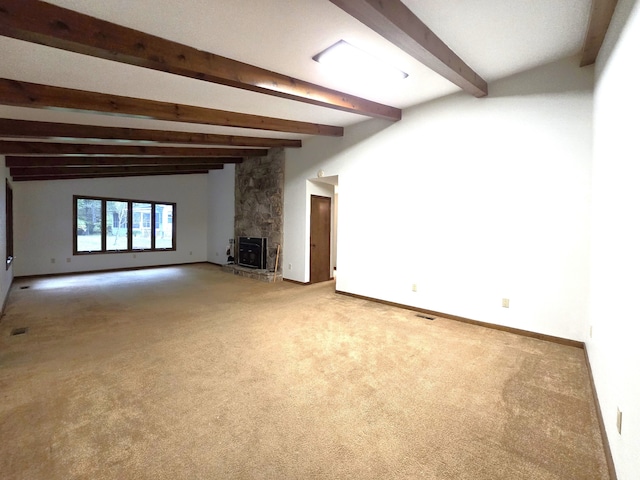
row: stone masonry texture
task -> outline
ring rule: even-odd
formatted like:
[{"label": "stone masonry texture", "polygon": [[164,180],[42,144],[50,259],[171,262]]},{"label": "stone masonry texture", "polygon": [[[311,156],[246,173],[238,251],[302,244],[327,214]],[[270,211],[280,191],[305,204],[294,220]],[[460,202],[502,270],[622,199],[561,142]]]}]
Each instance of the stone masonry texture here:
[{"label": "stone masonry texture", "polygon": [[[266,237],[268,253],[267,262],[267,270],[274,271],[276,255],[278,245],[282,245],[283,233],[284,169],[284,149],[271,149],[266,157],[248,157],[240,164],[236,164],[235,193],[235,222],[234,226],[236,242],[238,237]],[[281,261],[278,267],[278,272],[282,272]],[[282,248],[279,255],[282,259]]]}]

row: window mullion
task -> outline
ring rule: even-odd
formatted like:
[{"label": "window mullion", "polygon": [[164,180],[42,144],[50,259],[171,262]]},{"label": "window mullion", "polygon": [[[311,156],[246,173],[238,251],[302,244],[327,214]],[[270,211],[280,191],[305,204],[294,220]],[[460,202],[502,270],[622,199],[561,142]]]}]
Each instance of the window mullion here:
[{"label": "window mullion", "polygon": [[107,209],[106,200],[102,198],[101,203],[101,220],[102,224],[101,233],[101,252],[106,252],[107,246]]},{"label": "window mullion", "polygon": [[74,256],[78,251],[78,243],[77,239],[78,225],[78,210],[77,205],[80,197],[73,195],[73,216],[74,214],[73,221],[73,250]]},{"label": "window mullion", "polygon": [[151,202],[151,230],[150,234],[151,238],[151,250],[155,252],[156,246],[156,204],[155,202]]},{"label": "window mullion", "polygon": [[127,203],[127,240],[128,238],[127,245],[127,251],[133,251],[133,201],[129,200]]},{"label": "window mullion", "polygon": [[177,234],[176,236],[177,231],[176,227],[177,207],[175,203],[172,208],[172,248],[175,249],[177,248]]}]

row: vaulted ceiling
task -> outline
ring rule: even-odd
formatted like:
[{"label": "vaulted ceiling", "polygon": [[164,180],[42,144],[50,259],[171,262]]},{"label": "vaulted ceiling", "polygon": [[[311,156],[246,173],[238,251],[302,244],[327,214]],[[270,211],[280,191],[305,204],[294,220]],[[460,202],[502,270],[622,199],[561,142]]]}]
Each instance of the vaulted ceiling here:
[{"label": "vaulted ceiling", "polygon": [[[403,109],[461,90],[480,99],[491,94],[491,82],[546,63],[580,54],[582,66],[594,63],[615,6],[615,0],[538,0],[529,3],[506,0],[253,0],[53,0],[47,3],[34,0],[0,0],[0,148],[14,181],[202,173],[278,147],[299,148],[304,140],[315,135],[341,137],[346,126],[377,117],[389,122],[401,121]],[[329,70],[311,57],[343,39],[409,74],[408,78],[392,83],[380,83],[377,78],[360,79]]]}]

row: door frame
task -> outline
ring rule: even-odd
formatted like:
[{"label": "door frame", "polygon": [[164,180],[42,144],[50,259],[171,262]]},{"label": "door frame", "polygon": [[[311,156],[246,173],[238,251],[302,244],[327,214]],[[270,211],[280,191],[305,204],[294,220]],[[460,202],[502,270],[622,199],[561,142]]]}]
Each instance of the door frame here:
[{"label": "door frame", "polygon": [[[330,196],[310,194],[310,204],[309,223],[310,227],[309,242],[309,283],[318,283],[331,280],[333,278],[332,271],[332,255],[333,251],[332,246],[333,233],[334,199]],[[324,240],[326,243],[326,256],[322,256],[323,264],[326,257],[326,277],[323,275],[319,275],[317,269],[315,272],[316,274],[314,278],[314,251],[315,246],[313,242],[314,221],[313,212],[313,208],[314,200],[328,203],[328,217],[326,220],[326,226],[322,231],[322,236],[327,236]],[[318,242],[317,237],[315,242]]]}]

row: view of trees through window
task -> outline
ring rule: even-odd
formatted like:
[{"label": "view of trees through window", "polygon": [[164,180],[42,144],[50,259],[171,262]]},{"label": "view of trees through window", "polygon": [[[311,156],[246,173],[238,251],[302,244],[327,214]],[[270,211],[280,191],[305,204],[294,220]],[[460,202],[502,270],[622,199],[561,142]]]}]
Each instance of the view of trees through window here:
[{"label": "view of trees through window", "polygon": [[142,250],[175,250],[175,233],[173,220],[175,208],[175,204],[116,199],[93,198],[74,196],[74,226],[75,232],[74,253],[124,252]]}]

